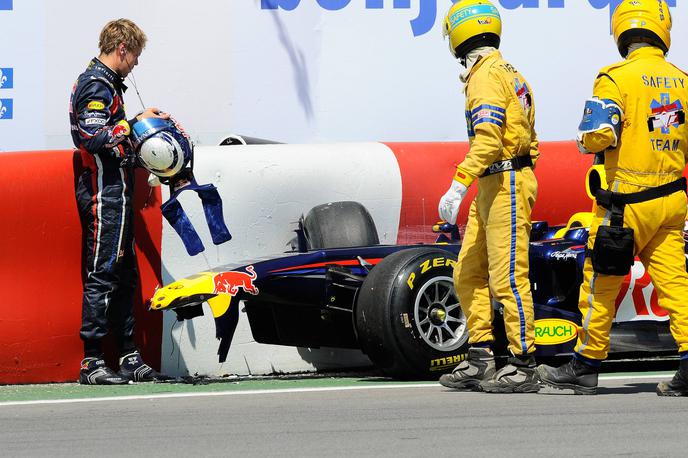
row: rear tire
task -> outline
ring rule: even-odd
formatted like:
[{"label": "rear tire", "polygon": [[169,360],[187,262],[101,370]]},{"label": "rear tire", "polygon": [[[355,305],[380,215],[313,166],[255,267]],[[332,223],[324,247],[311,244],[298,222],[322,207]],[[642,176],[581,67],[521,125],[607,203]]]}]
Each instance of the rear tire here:
[{"label": "rear tire", "polygon": [[455,294],[452,279],[455,254],[436,248],[410,248],[389,255],[373,268],[361,287],[355,309],[355,327],[361,348],[387,376],[404,379],[437,379],[441,373],[449,371],[467,356],[468,331],[466,321]]},{"label": "rear tire", "polygon": [[308,250],[375,245],[379,244],[379,237],[373,220],[370,214],[361,203],[350,201],[335,202],[319,205],[310,210],[303,220],[303,228]]}]

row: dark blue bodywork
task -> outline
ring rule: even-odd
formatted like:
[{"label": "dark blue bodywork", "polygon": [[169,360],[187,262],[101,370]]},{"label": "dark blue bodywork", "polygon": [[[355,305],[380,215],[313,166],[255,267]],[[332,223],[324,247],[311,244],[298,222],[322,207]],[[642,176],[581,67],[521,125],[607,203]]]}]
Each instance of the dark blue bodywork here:
[{"label": "dark blue bodywork", "polygon": [[[219,353],[221,362],[225,359],[238,318],[238,300],[243,300],[253,336],[257,342],[302,347],[318,347],[359,348],[353,316],[358,292],[369,271],[385,257],[398,251],[416,247],[440,248],[457,256],[461,245],[442,234],[439,240],[445,243],[418,245],[382,245],[309,251],[297,246],[295,251],[272,257],[216,268],[217,272],[256,272],[252,283],[258,290],[257,294],[242,289],[238,290],[228,312],[217,318],[217,337],[222,340]],[[530,248],[530,277],[534,302],[536,320],[561,319],[580,325],[582,316],[578,310],[578,301],[588,230],[581,227],[569,229],[563,238],[554,238],[554,234],[563,227],[548,227],[546,223],[540,222],[533,225]],[[668,329],[668,321],[638,321],[615,323],[612,330],[612,353],[675,351],[675,345]],[[181,298],[172,305],[180,319],[191,318],[201,313],[198,297]],[[571,353],[576,340],[572,338],[565,343],[549,345],[538,345],[538,356],[551,356]],[[495,335],[506,347],[499,304],[495,304]]]}]

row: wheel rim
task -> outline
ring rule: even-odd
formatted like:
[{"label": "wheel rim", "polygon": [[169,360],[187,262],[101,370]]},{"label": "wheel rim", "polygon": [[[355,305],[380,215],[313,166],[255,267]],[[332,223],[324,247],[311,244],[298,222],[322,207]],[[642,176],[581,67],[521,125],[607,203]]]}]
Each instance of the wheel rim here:
[{"label": "wheel rim", "polygon": [[433,277],[421,287],[416,297],[414,307],[414,315],[416,327],[425,342],[434,349],[445,352],[457,349],[467,341],[468,336],[466,324],[466,320],[454,291],[453,280],[449,277]]}]

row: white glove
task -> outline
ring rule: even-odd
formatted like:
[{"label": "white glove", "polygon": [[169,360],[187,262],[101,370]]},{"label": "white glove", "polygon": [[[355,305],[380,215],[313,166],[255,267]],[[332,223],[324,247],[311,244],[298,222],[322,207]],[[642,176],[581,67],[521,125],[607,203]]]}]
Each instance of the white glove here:
[{"label": "white glove", "polygon": [[147,181],[149,186],[152,187],[157,187],[161,185],[161,183],[159,179],[159,177],[154,174],[150,173]]},{"label": "white glove", "polygon": [[467,192],[467,187],[463,184],[455,180],[453,180],[451,187],[440,200],[438,207],[438,211],[441,219],[455,225],[458,214],[460,205]]}]

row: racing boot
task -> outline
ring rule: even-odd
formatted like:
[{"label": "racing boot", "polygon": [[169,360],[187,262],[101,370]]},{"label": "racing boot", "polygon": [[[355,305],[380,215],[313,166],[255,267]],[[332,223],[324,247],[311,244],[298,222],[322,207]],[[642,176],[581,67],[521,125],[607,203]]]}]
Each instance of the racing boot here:
[{"label": "racing boot", "polygon": [[513,356],[509,358],[506,365],[494,374],[492,378],[481,381],[479,386],[482,391],[493,393],[534,393],[538,392],[540,387],[535,372],[535,358],[531,355],[522,355],[518,356]]},{"label": "racing boot", "polygon": [[491,350],[487,348],[473,347],[468,350],[468,358],[460,363],[450,374],[443,374],[439,380],[440,384],[446,387],[461,390],[477,390],[480,382],[493,376],[495,372],[495,363],[494,356]]},{"label": "racing boot", "polygon": [[89,357],[82,360],[80,370],[79,383],[86,385],[119,385],[130,384],[129,380],[120,376],[107,366],[105,362],[102,358],[93,357]]},{"label": "racing boot", "polygon": [[681,360],[679,369],[675,374],[672,380],[667,382],[660,382],[657,386],[656,391],[658,396],[671,396],[675,397],[684,396],[688,396],[688,360]]},{"label": "racing boot", "polygon": [[122,378],[136,382],[154,382],[167,381],[173,378],[159,373],[145,363],[138,351],[134,351],[125,355],[120,358],[120,367],[119,374]]},{"label": "racing boot", "polygon": [[557,368],[545,365],[537,366],[536,373],[540,381],[545,385],[560,389],[569,389],[573,390],[575,394],[590,395],[594,395],[597,391],[598,378],[599,368],[586,364],[574,356],[569,362]]}]

